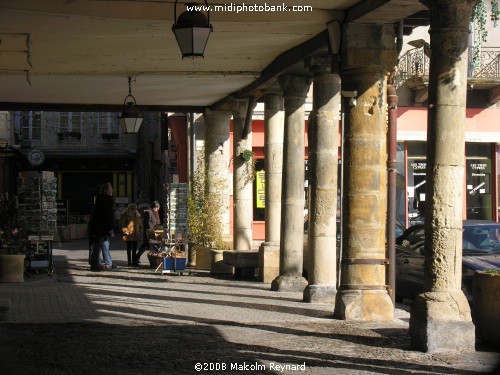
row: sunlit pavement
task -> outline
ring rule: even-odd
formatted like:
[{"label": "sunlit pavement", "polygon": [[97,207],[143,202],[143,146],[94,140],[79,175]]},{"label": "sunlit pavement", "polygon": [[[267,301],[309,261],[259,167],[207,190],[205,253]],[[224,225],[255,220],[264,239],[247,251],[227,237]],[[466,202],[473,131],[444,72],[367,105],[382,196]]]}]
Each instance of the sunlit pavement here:
[{"label": "sunlit pavement", "polygon": [[253,281],[240,281],[229,278],[213,278],[206,272],[195,272],[190,276],[163,275],[148,267],[147,256],[143,255],[142,268],[127,268],[125,244],[118,239],[113,239],[111,245],[113,261],[117,268],[109,271],[91,272],[88,265],[88,241],[82,240],[54,245],[54,260],[56,271],[52,278],[43,273],[27,277],[23,284],[0,284],[0,298],[8,298],[13,301],[6,322],[0,325],[0,374],[47,373],[53,374],[80,373],[152,374],[159,373],[196,373],[199,365],[202,373],[269,373],[358,374],[381,373],[408,374],[453,373],[468,374],[493,371],[499,354],[478,345],[478,352],[452,355],[433,355],[411,351],[408,333],[409,306],[398,305],[395,321],[390,323],[350,323],[333,319],[333,306],[302,303],[301,293],[271,293],[269,285]]}]

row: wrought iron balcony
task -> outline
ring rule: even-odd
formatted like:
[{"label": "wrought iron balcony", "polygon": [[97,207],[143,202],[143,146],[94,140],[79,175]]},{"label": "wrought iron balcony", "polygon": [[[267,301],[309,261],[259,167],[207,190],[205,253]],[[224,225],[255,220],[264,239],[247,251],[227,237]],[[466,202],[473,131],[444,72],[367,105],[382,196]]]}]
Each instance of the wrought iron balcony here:
[{"label": "wrought iron balcony", "polygon": [[488,47],[490,48],[483,47],[480,52],[480,58],[477,66],[474,66],[472,62],[474,57],[475,47],[469,47],[469,58],[468,77],[473,78],[483,78],[500,79],[500,48],[496,47]]},{"label": "wrought iron balcony", "polygon": [[[399,59],[395,80],[397,88],[407,81],[410,87],[422,86],[426,84],[427,78],[428,80],[430,59],[424,52],[424,47],[412,49],[408,51]],[[498,81],[500,78],[500,47],[483,47],[479,54],[479,61],[475,66],[472,62],[475,51],[475,47],[469,47],[469,56],[468,79],[479,79],[485,81]]]}]

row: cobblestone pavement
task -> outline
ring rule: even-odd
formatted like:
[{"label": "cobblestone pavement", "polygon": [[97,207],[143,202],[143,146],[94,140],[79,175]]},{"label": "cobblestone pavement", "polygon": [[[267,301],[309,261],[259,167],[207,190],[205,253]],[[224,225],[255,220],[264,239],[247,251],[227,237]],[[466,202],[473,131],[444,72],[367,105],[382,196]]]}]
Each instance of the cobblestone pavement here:
[{"label": "cobblestone pavement", "polygon": [[112,244],[112,255],[117,269],[96,273],[90,272],[87,262],[88,253],[86,241],[57,244],[54,249],[56,273],[52,279],[43,274],[35,275],[18,284],[0,284],[0,298],[11,298],[12,305],[5,323],[0,324],[0,374],[197,374],[195,365],[201,364],[201,373],[282,374],[469,374],[494,372],[499,354],[479,345],[476,352],[451,355],[431,355],[410,350],[410,341],[407,333],[409,313],[407,305],[398,305],[395,322],[386,323],[351,323],[332,319],[333,306],[301,303],[301,294],[270,292],[269,285],[251,281],[239,281],[228,278],[213,278],[205,272],[196,272],[189,276],[162,275],[144,266],[140,269],[126,268],[124,245],[115,239]]}]

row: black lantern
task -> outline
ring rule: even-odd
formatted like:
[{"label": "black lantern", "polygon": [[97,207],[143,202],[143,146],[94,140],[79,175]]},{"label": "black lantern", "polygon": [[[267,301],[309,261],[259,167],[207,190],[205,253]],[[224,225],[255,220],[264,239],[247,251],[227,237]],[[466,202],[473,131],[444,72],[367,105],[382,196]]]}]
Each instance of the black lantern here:
[{"label": "black lantern", "polygon": [[[187,10],[181,14],[177,20],[176,12],[177,0],[176,0],[174,7],[174,15],[175,23],[172,28],[182,53],[182,57],[204,57],[204,52],[210,33],[213,29],[210,23],[210,13],[207,1],[205,0],[206,6],[200,6],[195,3],[189,3],[185,4]],[[195,9],[201,9],[199,8],[207,9],[207,17],[202,13]]]},{"label": "black lantern", "polygon": [[[143,120],[142,116],[136,106],[136,101],[134,97],[131,93],[131,84],[132,76],[128,76],[129,93],[124,100],[124,108],[122,114],[118,117],[122,128],[123,133],[127,134],[130,133],[136,133],[138,132]],[[131,101],[127,102],[128,97],[133,98],[133,102]]]}]

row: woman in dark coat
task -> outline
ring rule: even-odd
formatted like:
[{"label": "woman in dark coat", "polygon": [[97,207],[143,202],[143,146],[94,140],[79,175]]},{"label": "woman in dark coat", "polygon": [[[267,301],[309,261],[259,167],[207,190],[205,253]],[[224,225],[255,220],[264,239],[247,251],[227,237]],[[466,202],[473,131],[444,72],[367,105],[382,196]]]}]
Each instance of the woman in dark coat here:
[{"label": "woman in dark coat", "polygon": [[150,250],[150,246],[149,239],[147,235],[147,230],[154,230],[155,226],[160,225],[160,220],[159,213],[160,205],[158,201],[154,201],[151,209],[144,211],[144,223],[143,242],[137,254],[137,261],[139,264],[140,258],[146,250]]}]

